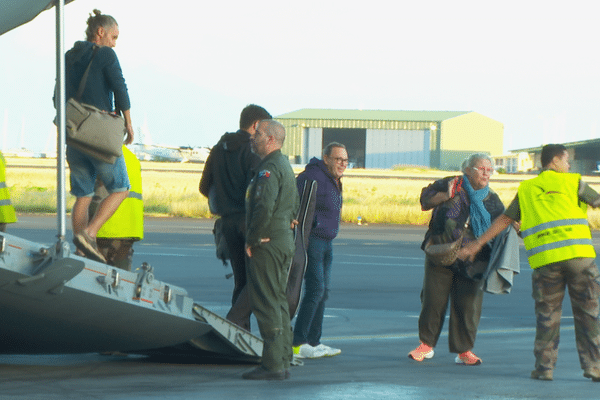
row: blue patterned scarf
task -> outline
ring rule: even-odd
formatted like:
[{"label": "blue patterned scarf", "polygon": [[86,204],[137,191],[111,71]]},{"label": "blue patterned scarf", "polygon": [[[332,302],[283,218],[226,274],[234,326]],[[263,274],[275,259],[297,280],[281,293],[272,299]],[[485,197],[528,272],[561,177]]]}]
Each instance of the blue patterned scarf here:
[{"label": "blue patterned scarf", "polygon": [[484,206],[483,201],[489,194],[489,186],[479,190],[474,190],[469,181],[466,175],[463,178],[463,186],[466,190],[470,200],[470,219],[473,232],[476,238],[478,238],[491,226],[491,216]]}]

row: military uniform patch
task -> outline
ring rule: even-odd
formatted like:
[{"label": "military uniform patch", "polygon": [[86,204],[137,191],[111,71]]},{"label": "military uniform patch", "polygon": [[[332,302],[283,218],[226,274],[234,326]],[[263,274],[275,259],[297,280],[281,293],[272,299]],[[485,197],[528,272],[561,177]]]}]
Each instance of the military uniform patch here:
[{"label": "military uniform patch", "polygon": [[267,170],[263,170],[258,173],[258,179],[265,178],[269,178],[271,173]]}]

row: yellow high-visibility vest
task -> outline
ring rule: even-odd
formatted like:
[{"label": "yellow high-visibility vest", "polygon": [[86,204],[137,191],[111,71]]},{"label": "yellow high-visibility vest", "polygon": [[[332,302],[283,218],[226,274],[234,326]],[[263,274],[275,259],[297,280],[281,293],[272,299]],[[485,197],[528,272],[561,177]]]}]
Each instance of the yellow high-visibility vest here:
[{"label": "yellow high-visibility vest", "polygon": [[0,152],[0,223],[13,223],[17,221],[15,210],[11,202],[9,190],[6,183],[5,173],[5,169],[6,163],[3,155]]},{"label": "yellow high-visibility vest", "polygon": [[144,212],[142,194],[141,164],[137,158],[127,147],[123,146],[123,153],[131,186],[128,197],[122,202],[116,211],[106,223],[102,226],[97,235],[98,238],[128,238],[143,239],[143,216]]},{"label": "yellow high-visibility vest", "polygon": [[538,177],[522,182],[519,187],[518,192],[519,203],[521,214],[521,230],[530,266],[534,269],[552,263],[583,257],[595,258],[596,254],[592,244],[591,235],[587,219],[586,205],[578,200],[578,192],[581,175],[572,173],[562,173],[551,170],[542,172]]}]

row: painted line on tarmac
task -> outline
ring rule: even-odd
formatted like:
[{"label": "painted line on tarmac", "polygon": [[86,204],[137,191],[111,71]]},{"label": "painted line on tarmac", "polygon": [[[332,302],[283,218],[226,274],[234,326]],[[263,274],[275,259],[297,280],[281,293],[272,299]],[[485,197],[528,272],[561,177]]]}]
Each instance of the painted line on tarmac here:
[{"label": "painted line on tarmac", "polygon": [[195,254],[188,254],[168,253],[156,253],[140,252],[136,252],[135,255],[146,256],[159,256],[180,257],[197,257],[197,255]]},{"label": "painted line on tarmac", "polygon": [[[135,255],[144,256],[163,256],[186,257],[199,257],[201,253],[209,252],[214,253],[214,248],[192,248],[182,249],[172,248],[168,248],[169,252],[155,251],[135,251]],[[181,253],[172,253],[172,251],[177,251],[181,249]]]},{"label": "painted line on tarmac", "polygon": [[361,254],[338,254],[340,255],[336,255],[336,258],[348,257],[355,258],[363,257],[372,258],[384,258],[388,259],[409,260],[424,260],[424,255],[421,257],[414,257],[392,256],[377,255]]},{"label": "painted line on tarmac", "polygon": [[423,268],[423,264],[410,264],[390,263],[378,263],[358,262],[338,262],[338,264],[343,264],[364,265],[369,265],[390,266],[411,267],[418,267]]},{"label": "painted line on tarmac", "polygon": [[[350,341],[373,340],[398,340],[410,338],[419,338],[419,333],[408,333],[406,334],[398,334],[376,335],[364,335],[342,336],[323,337],[323,341]],[[496,329],[478,330],[478,335],[485,334],[508,334],[531,333],[535,333],[535,328],[512,328],[510,329]],[[574,331],[574,326],[561,326],[561,331]],[[443,331],[440,336],[448,336],[448,331]]]}]

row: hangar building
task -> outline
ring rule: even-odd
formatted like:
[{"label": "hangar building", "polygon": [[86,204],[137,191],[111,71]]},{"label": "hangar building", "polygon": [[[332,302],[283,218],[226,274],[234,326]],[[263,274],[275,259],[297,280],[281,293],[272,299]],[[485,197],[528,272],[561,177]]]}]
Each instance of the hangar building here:
[{"label": "hangar building", "polygon": [[[584,175],[598,175],[600,172],[600,139],[593,139],[589,140],[561,143],[566,147],[569,154],[570,162],[570,171]],[[512,150],[513,153],[521,152],[528,153],[533,161],[534,168],[541,169],[541,153],[543,145],[538,147],[526,148],[522,149]]]},{"label": "hangar building", "polygon": [[466,156],[474,152],[483,152],[493,155],[500,155],[503,151],[503,124],[490,118],[474,112],[432,111],[339,110],[326,109],[303,109],[281,115],[275,118],[286,127],[286,140],[282,151],[289,156],[292,163],[305,164],[313,157],[321,157],[323,147],[333,141],[343,143],[347,148],[350,160],[354,167],[363,168],[391,168],[396,165],[406,165],[427,167],[445,170],[457,170]]}]

